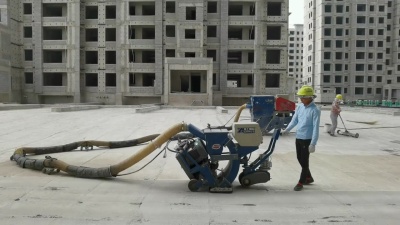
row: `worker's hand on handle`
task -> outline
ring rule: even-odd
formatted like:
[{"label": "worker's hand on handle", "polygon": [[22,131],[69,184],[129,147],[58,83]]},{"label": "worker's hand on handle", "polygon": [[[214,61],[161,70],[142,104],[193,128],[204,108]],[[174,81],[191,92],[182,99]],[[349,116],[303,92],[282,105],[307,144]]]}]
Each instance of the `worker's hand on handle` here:
[{"label": "worker's hand on handle", "polygon": [[282,129],[281,132],[282,135],[287,135],[291,132],[290,131],[286,129]]},{"label": "worker's hand on handle", "polygon": [[309,145],[309,151],[310,153],[314,153],[315,151],[315,145]]}]

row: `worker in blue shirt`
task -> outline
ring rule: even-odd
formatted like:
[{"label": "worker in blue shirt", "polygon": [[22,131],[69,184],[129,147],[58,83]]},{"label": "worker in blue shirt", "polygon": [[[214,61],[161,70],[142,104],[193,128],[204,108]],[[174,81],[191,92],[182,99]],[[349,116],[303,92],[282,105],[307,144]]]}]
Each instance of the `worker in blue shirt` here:
[{"label": "worker in blue shirt", "polygon": [[301,174],[298,183],[294,188],[295,191],[299,191],[303,189],[303,184],[309,184],[315,181],[314,180],[309,169],[309,154],[315,152],[315,150],[319,135],[320,111],[313,101],[316,96],[312,87],[305,85],[298,90],[297,95],[300,99],[301,103],[297,105],[295,113],[291,121],[283,132],[284,134],[288,134],[291,129],[297,126],[296,135],[296,139],[295,143],[298,162],[299,162],[302,168]]}]

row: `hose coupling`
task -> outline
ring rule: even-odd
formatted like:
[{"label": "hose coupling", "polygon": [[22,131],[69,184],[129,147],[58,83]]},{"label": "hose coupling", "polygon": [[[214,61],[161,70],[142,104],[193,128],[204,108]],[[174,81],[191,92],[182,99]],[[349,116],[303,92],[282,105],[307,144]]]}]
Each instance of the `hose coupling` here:
[{"label": "hose coupling", "polygon": [[45,167],[42,169],[42,172],[48,175],[50,175],[55,173],[59,173],[60,171],[60,169]]}]

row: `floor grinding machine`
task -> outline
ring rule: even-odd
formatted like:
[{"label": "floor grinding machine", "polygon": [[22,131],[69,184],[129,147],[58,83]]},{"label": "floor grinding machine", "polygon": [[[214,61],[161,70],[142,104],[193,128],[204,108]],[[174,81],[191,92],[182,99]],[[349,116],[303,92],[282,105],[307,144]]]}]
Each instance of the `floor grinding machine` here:
[{"label": "floor grinding machine", "polygon": [[[290,121],[295,104],[285,99],[272,96],[251,96],[251,103],[243,105],[238,111],[231,127],[224,126],[214,127],[209,126],[202,130],[191,124],[179,123],[172,126],[161,134],[156,134],[130,140],[113,142],[107,141],[85,140],[62,145],[46,147],[19,147],[10,158],[23,168],[28,168],[41,171],[47,174],[57,173],[62,171],[74,176],[84,178],[108,178],[126,175],[134,172],[123,174],[121,172],[136,164],[165,143],[168,142],[158,155],[167,148],[172,141],[178,141],[174,150],[176,158],[187,175],[190,179],[188,186],[191,191],[196,191],[205,188],[212,192],[232,192],[232,183],[237,178],[241,164],[243,168],[239,176],[240,185],[247,187],[254,184],[270,181],[271,156],[282,129]],[[45,159],[31,158],[30,156],[72,151],[78,148],[93,149],[93,146],[113,148],[119,148],[135,146],[146,142],[150,142],[132,156],[126,157],[121,162],[108,166],[97,168],[82,166],[76,166],[47,155]],[[268,148],[251,162],[251,154],[257,150],[263,141],[262,130],[274,130]],[[245,108],[249,108],[252,113],[252,121],[247,122],[239,121],[240,112]]]},{"label": "floor grinding machine", "polygon": [[[290,121],[295,107],[294,103],[283,98],[276,98],[273,96],[251,96],[251,103],[245,106],[251,110],[252,118],[252,122],[234,122],[231,128],[227,127],[214,127],[209,126],[202,131],[189,123],[188,130],[195,138],[180,140],[174,150],[177,152],[176,157],[189,179],[188,188],[192,191],[197,191],[201,189],[208,188],[210,192],[232,192],[232,183],[236,178],[242,164],[243,169],[238,178],[241,185],[245,187],[259,183],[264,183],[270,180],[271,157],[282,128],[285,128]],[[251,153],[259,149],[259,145],[263,142],[261,126],[265,131],[274,129],[268,148],[262,153],[252,162],[250,162]],[[227,165],[222,169],[218,169],[221,162]],[[228,151],[223,151],[225,146]]]}]

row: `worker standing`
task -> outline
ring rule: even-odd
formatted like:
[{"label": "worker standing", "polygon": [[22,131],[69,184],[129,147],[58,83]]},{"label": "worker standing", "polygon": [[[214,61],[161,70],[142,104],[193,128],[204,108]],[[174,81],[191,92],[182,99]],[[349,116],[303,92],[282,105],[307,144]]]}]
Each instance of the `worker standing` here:
[{"label": "worker standing", "polygon": [[341,94],[337,94],[333,102],[332,103],[331,111],[330,116],[332,124],[331,128],[329,132],[329,133],[331,136],[335,136],[335,132],[337,127],[337,120],[339,115],[341,111],[340,103],[343,99],[342,95]]},{"label": "worker standing", "polygon": [[291,121],[283,133],[289,133],[291,129],[297,126],[295,144],[296,148],[296,152],[298,161],[302,168],[301,174],[298,183],[294,188],[295,191],[299,191],[303,189],[303,184],[309,184],[315,181],[314,180],[309,169],[309,154],[315,152],[316,146],[319,136],[320,110],[313,101],[315,97],[313,87],[304,85],[298,90],[297,95],[300,99],[301,103],[297,105],[294,115]]}]

